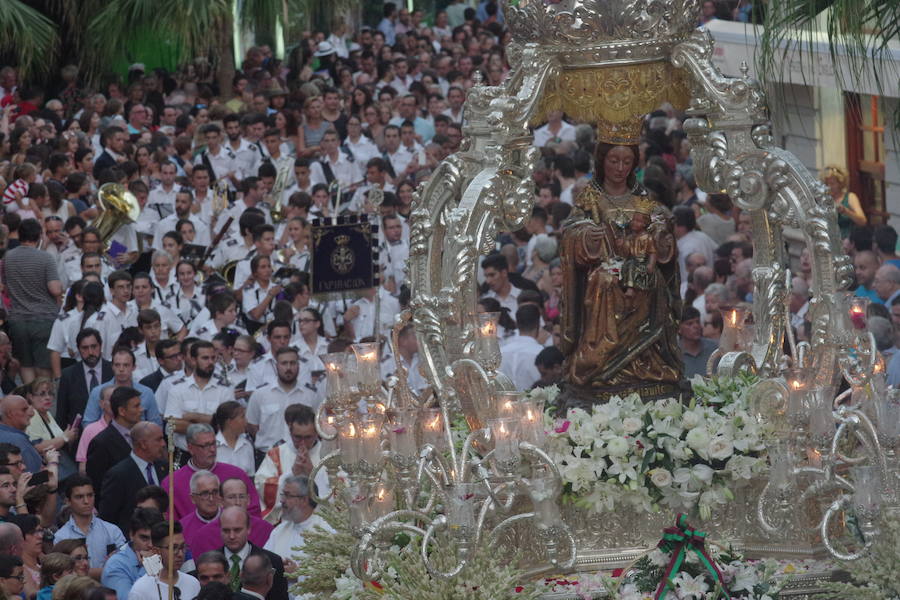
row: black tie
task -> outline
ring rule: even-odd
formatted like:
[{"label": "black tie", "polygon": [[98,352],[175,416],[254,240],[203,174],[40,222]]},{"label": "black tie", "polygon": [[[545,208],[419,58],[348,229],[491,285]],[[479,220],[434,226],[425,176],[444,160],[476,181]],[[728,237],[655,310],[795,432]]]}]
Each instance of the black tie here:
[{"label": "black tie", "polygon": [[89,369],[90,375],[89,392],[99,385],[99,382],[97,378],[95,369]]}]

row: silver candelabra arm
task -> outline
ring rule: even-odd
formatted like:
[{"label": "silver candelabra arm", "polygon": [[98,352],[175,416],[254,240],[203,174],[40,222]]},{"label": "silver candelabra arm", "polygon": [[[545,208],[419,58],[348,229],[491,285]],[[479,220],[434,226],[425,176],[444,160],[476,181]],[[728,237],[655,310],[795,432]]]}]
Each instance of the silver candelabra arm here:
[{"label": "silver candelabra arm", "polygon": [[418,511],[406,510],[398,510],[387,514],[377,519],[364,527],[360,540],[353,550],[351,557],[351,566],[355,575],[362,581],[371,581],[377,579],[381,574],[378,568],[377,549],[376,543],[388,534],[395,534],[401,532],[408,532],[425,538],[426,531],[415,525],[401,519],[430,523],[430,519]]}]

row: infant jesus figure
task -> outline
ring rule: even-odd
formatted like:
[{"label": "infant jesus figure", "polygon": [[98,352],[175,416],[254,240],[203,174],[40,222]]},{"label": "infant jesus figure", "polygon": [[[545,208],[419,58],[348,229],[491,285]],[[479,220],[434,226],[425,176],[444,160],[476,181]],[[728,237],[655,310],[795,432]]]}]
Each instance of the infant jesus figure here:
[{"label": "infant jesus figure", "polygon": [[624,259],[620,274],[621,283],[625,290],[625,297],[631,299],[635,297],[637,290],[645,291],[653,288],[653,278],[657,262],[657,252],[653,236],[647,230],[651,220],[650,214],[640,210],[633,213],[629,226],[624,236],[617,239],[616,248],[618,254]]}]

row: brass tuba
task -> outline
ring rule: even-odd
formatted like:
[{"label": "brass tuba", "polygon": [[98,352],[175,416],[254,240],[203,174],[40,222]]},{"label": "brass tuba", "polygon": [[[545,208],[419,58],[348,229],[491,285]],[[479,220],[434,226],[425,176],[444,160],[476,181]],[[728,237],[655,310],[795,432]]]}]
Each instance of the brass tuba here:
[{"label": "brass tuba", "polygon": [[102,185],[98,191],[98,205],[101,210],[100,215],[92,221],[91,225],[98,230],[105,248],[108,248],[109,242],[114,234],[122,225],[135,222],[140,215],[141,209],[137,198],[121,184],[111,182]]},{"label": "brass tuba", "polygon": [[292,174],[294,161],[288,157],[283,157],[277,171],[276,178],[269,196],[270,215],[273,223],[281,223],[285,218],[285,213],[283,203],[283,192],[288,187]]}]

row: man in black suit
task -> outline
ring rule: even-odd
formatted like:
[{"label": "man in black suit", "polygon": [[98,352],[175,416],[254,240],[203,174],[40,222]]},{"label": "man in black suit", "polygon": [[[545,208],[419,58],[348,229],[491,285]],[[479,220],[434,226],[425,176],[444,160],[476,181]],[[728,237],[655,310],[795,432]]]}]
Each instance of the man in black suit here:
[{"label": "man in black suit", "polygon": [[223,509],[220,518],[221,533],[224,546],[221,550],[225,555],[229,565],[229,579],[233,591],[238,591],[240,587],[240,576],[241,566],[250,555],[266,555],[275,571],[271,588],[265,596],[265,600],[288,600],[288,590],[282,558],[278,555],[257,546],[248,541],[250,520],[246,509],[238,506],[231,506]]},{"label": "man in black suit", "polygon": [[110,408],[113,418],[109,425],[92,439],[88,447],[86,466],[86,474],[93,480],[94,489],[103,494],[102,486],[103,479],[108,470],[125,458],[131,453],[132,447],[130,430],[140,421],[142,412],[140,393],[133,388],[124,386],[115,389],[112,393],[110,399]]},{"label": "man in black suit", "polygon": [[101,144],[105,150],[95,159],[93,170],[93,176],[98,180],[101,172],[109,168],[114,167],[126,159],[123,153],[125,143],[128,138],[127,134],[124,129],[117,126],[109,126],[104,131],[101,137]]},{"label": "man in black suit", "polygon": [[264,554],[251,554],[244,562],[240,577],[241,589],[232,596],[236,600],[264,600],[274,586],[273,566],[268,556]]},{"label": "man in black suit", "polygon": [[159,364],[159,369],[141,379],[139,383],[151,389],[155,394],[158,389],[161,382],[167,377],[182,369],[183,364],[180,341],[171,339],[165,339],[158,342],[155,349],[155,355]]},{"label": "man in black suit", "polygon": [[135,491],[149,485],[159,485],[166,474],[165,464],[166,452],[166,444],[162,429],[159,425],[150,422],[142,421],[131,428],[132,452],[110,469],[103,478],[99,506],[99,513],[102,519],[118,525],[124,532],[128,530],[130,519],[135,507]]},{"label": "man in black suit", "polygon": [[88,397],[92,389],[103,382],[111,379],[113,375],[111,363],[101,359],[102,353],[102,341],[101,334],[95,328],[84,328],[76,335],[76,346],[79,352],[81,360],[65,369],[61,373],[57,395],[56,422],[64,429],[71,425],[77,414],[83,415]]}]

